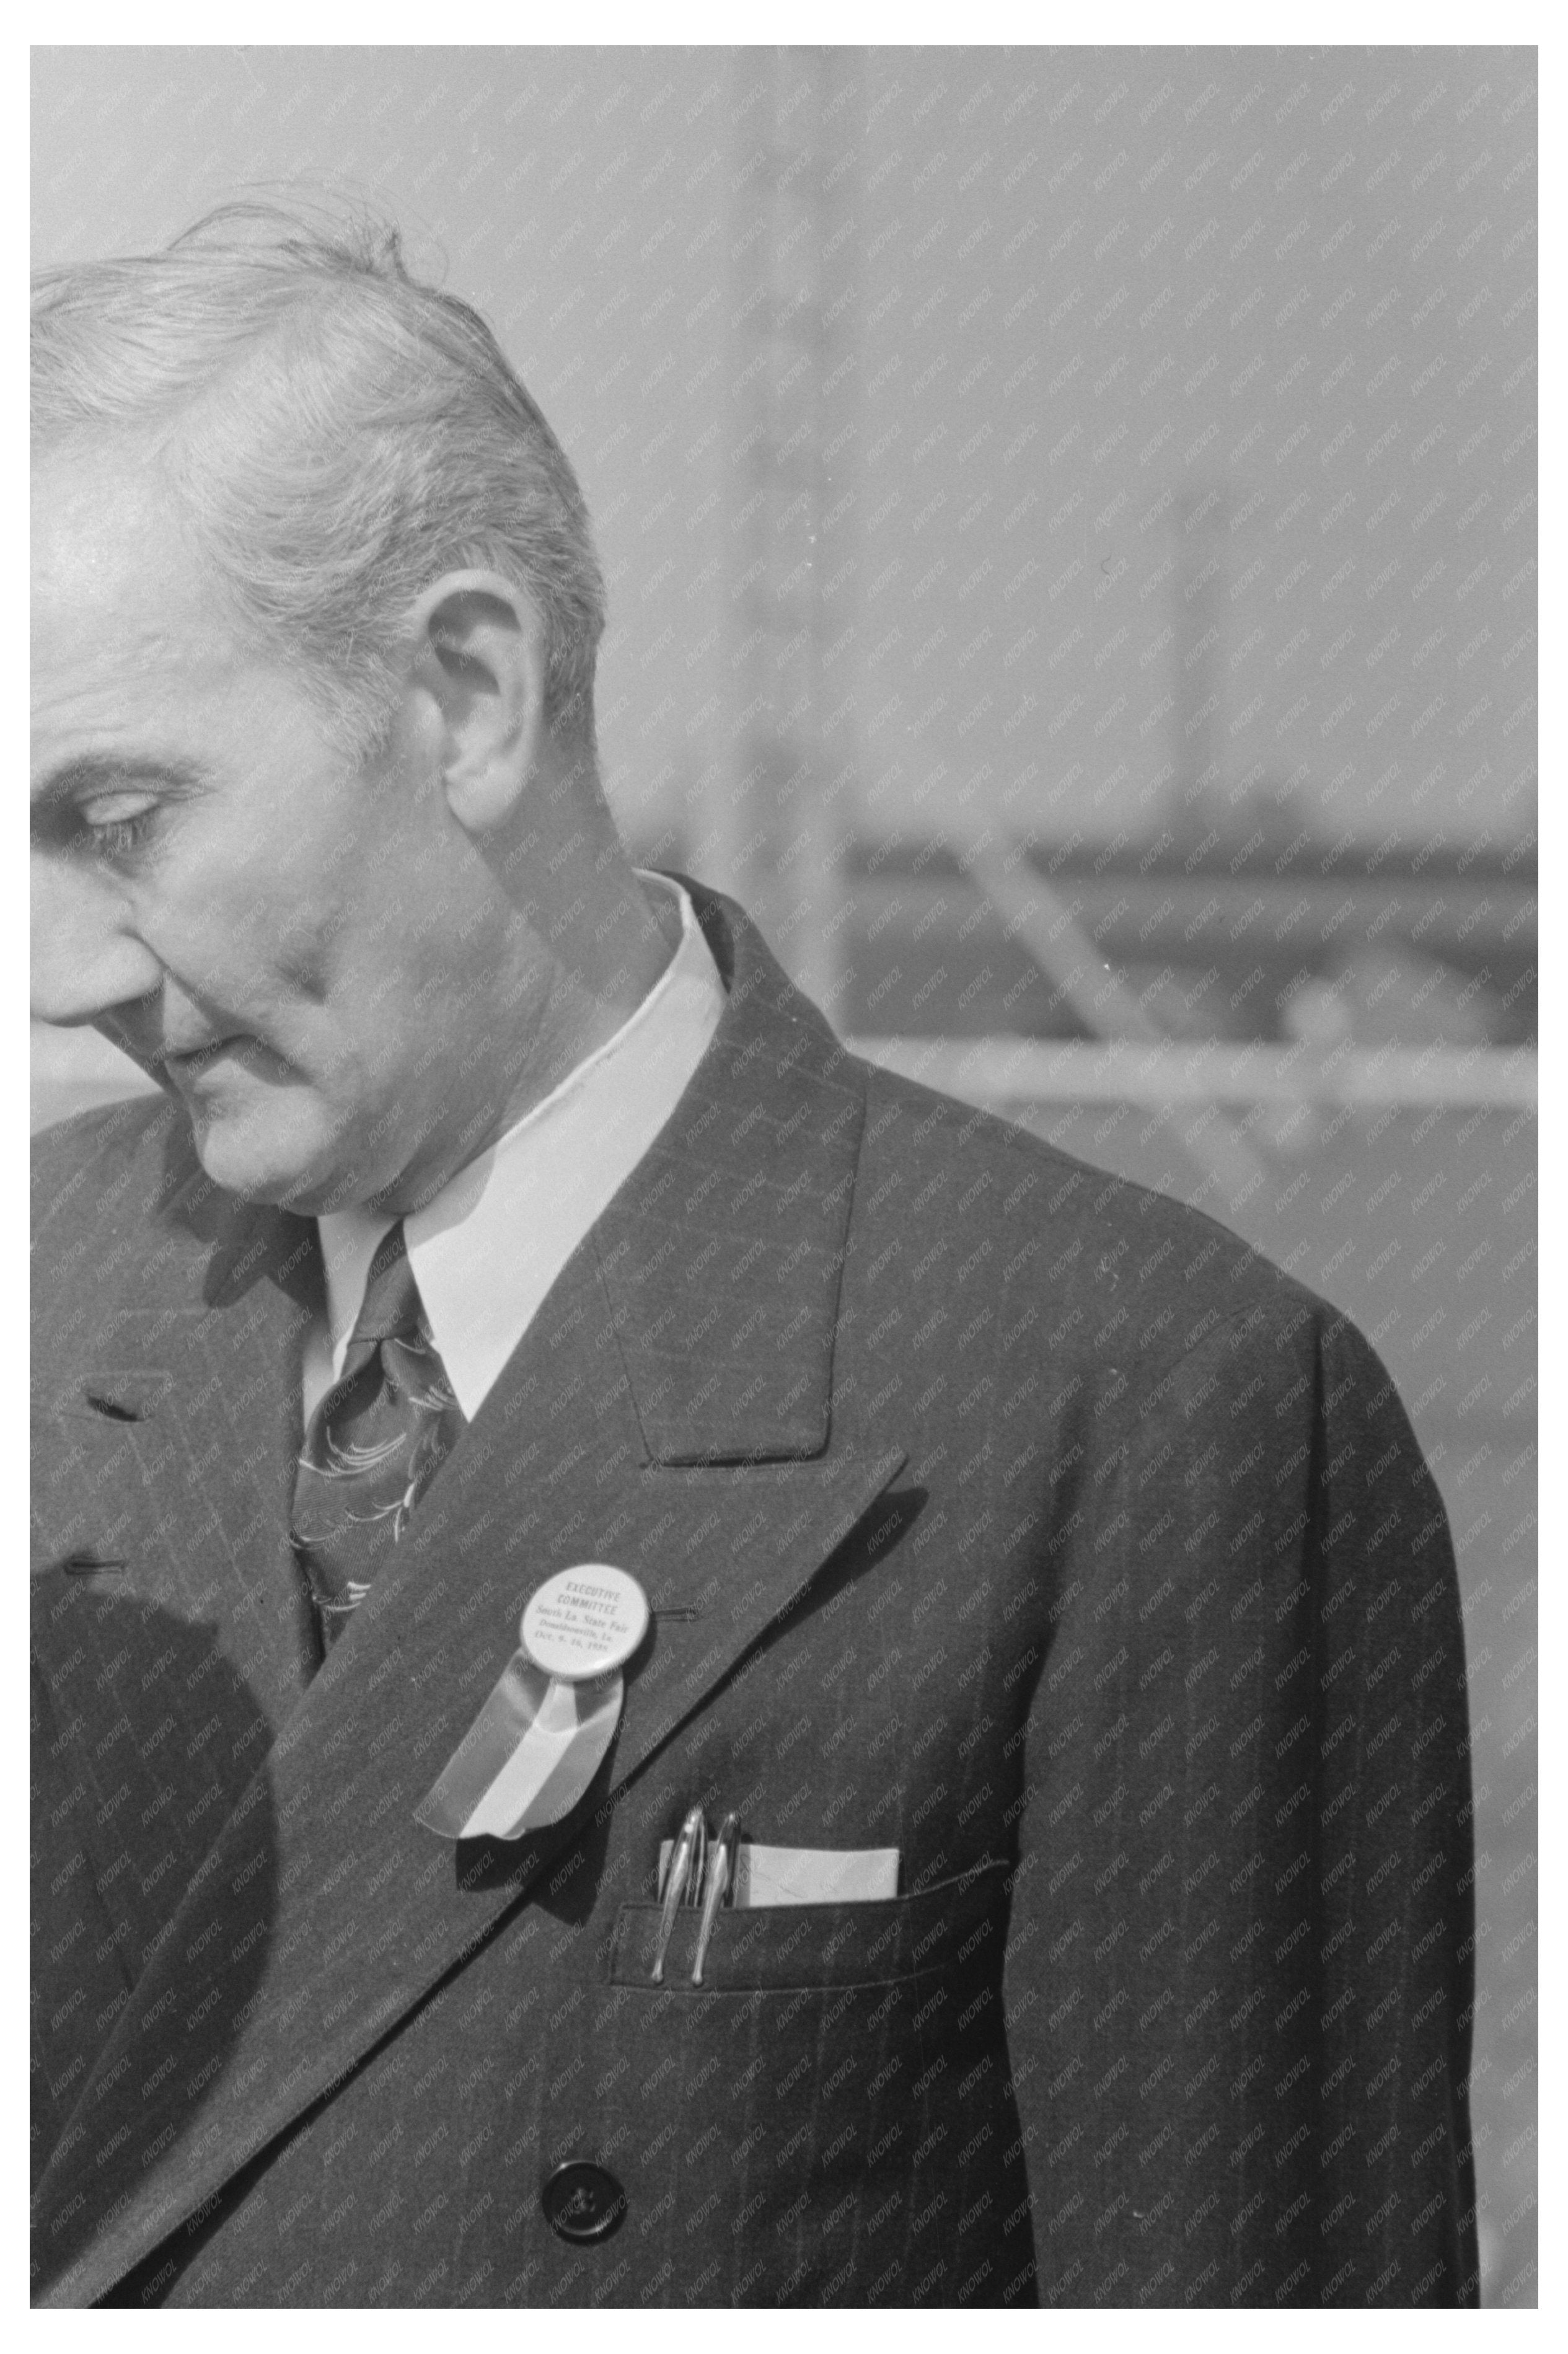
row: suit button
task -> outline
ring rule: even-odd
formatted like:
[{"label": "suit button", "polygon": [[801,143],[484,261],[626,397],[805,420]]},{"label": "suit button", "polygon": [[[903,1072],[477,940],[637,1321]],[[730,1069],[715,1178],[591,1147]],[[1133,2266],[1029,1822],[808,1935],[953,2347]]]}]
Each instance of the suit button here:
[{"label": "suit button", "polygon": [[556,2234],[571,2243],[593,2243],[609,2237],[626,2215],[627,2195],[617,2179],[605,2167],[585,2159],[565,2162],[549,2176],[541,2189],[541,2204],[546,2219]]}]

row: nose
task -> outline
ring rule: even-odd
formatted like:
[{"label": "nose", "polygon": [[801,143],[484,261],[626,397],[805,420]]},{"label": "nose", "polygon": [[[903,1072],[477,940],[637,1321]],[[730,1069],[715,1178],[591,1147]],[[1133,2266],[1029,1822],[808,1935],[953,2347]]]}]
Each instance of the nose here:
[{"label": "nose", "polygon": [[72,1025],[92,1022],[115,1010],[157,992],[163,968],[136,931],[125,899],[111,879],[82,865],[34,851],[31,867],[31,994],[34,1017],[46,1023]]}]

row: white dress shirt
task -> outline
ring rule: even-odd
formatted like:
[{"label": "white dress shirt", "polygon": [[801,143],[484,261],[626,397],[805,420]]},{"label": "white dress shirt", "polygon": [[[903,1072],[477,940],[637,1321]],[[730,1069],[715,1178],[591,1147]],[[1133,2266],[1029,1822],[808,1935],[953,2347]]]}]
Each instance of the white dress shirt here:
[{"label": "white dress shirt", "polygon": [[[687,893],[666,878],[644,874],[639,879],[662,903],[657,910],[669,933],[679,920],[679,944],[656,984],[618,1032],[404,1224],[408,1255],[435,1343],[465,1417],[471,1421],[568,1258],[665,1126],[715,1031],[725,1002],[724,985]],[[341,1371],[376,1246],[396,1220],[361,1207],[323,1214],[317,1220],[325,1272],[326,1314],[307,1336],[302,1401],[306,1420]]]}]

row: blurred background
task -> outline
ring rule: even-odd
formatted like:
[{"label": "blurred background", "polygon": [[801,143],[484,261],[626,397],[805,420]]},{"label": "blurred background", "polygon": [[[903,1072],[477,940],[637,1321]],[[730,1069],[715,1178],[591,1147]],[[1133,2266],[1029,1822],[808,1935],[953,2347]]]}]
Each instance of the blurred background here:
[{"label": "blurred background", "polygon": [[[793,972],[863,1051],[1212,1211],[1356,1317],[1395,1373],[1447,1502],[1464,1582],[1475,1744],[1478,1982],[1474,2090],[1485,2300],[1535,2303],[1536,83],[1533,51],[268,49],[80,48],[34,50],[35,260],[43,263],[157,245],[240,183],[304,178],[368,197],[402,222],[414,262],[482,309],[575,461],[592,511],[611,595],[598,704],[609,792],[643,862],[683,867],[743,896]],[[35,1123],[132,1088],[137,1076],[91,1035],[35,1031]]]}]

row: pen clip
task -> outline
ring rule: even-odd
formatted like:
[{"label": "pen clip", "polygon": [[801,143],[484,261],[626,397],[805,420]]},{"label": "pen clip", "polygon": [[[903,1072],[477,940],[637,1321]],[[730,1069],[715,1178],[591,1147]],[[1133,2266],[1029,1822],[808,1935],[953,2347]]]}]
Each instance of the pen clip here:
[{"label": "pen clip", "polygon": [[739,1817],[732,1811],[724,1819],[711,1850],[691,1981],[695,1986],[703,1983],[703,1968],[717,1911],[732,1889],[739,1832]]},{"label": "pen clip", "polygon": [[681,1903],[684,1907],[694,1908],[701,1902],[707,1869],[709,1851],[709,1837],[705,1816],[698,1812],[689,1867],[686,1875]]},{"label": "pen clip", "polygon": [[705,1823],[701,1808],[693,1808],[685,1817],[673,1851],[664,1891],[656,1948],[650,1978],[654,1985],[662,1983],[665,1959],[677,1912],[684,1900],[690,1872],[699,1838],[706,1847]]}]

